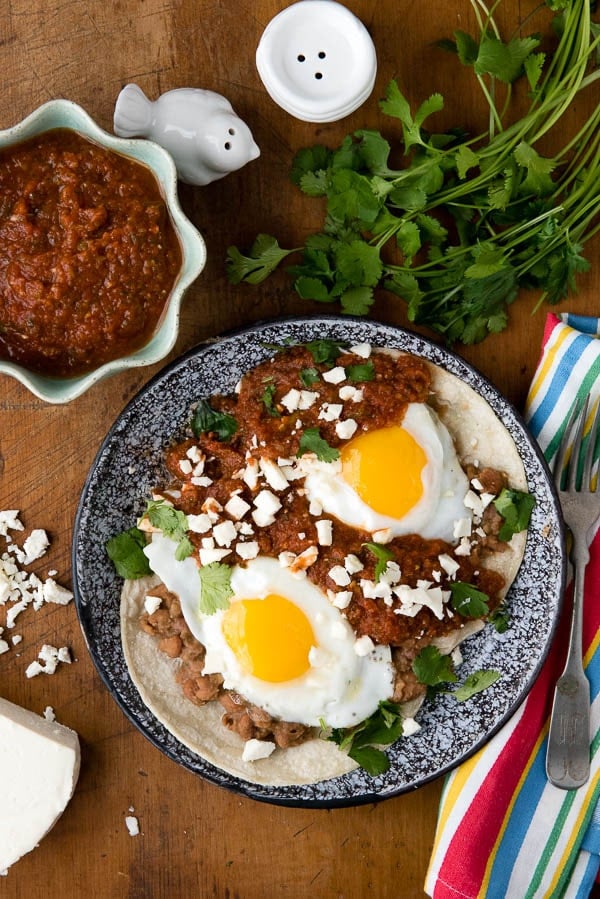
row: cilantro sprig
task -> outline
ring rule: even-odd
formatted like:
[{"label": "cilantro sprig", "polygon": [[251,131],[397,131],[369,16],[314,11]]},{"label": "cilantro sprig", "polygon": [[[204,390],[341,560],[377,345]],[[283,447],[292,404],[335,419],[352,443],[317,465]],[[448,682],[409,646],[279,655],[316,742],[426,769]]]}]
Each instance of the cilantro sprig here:
[{"label": "cilantro sprig", "polygon": [[213,615],[218,610],[228,608],[230,599],[234,592],[231,586],[231,567],[223,563],[214,562],[199,568],[200,587],[199,606],[199,611],[207,615]]},{"label": "cilantro sprig", "polygon": [[504,520],[498,535],[499,539],[503,541],[509,541],[514,534],[527,529],[535,503],[534,495],[511,488],[504,488],[493,502],[496,509]]},{"label": "cilantro sprig", "polygon": [[[554,13],[554,47],[542,52],[538,34],[503,39],[493,15],[477,0],[470,0],[479,28],[475,35],[459,30],[440,45],[473,73],[489,113],[488,127],[478,136],[468,136],[460,127],[437,133],[432,118],[444,108],[445,100],[439,92],[413,105],[395,80],[390,82],[380,108],[401,131],[393,146],[378,130],[357,130],[334,149],[318,145],[299,151],[292,165],[291,179],[307,196],[325,199],[326,211],[322,232],[310,236],[301,248],[283,249],[272,236],[260,235],[247,257],[234,247],[228,250],[227,271],[233,283],[262,281],[282,260],[295,262],[288,268],[298,295],[310,301],[339,303],[343,312],[364,315],[370,310],[375,288],[385,288],[407,303],[409,320],[431,327],[452,342],[474,343],[507,327],[507,309],[523,287],[539,291],[541,302],[558,303],[575,288],[577,276],[590,267],[583,254],[586,241],[600,228],[597,214],[600,203],[600,107],[598,103],[576,135],[563,126],[563,118],[582,93],[598,84],[599,27],[591,21],[589,0],[545,0]],[[512,86],[520,80],[527,82],[529,105],[519,119],[512,115]],[[543,154],[540,142],[550,129],[566,136],[552,157]],[[389,163],[392,150],[400,166]]]},{"label": "cilantro sprig", "polygon": [[213,433],[216,439],[221,442],[229,439],[235,434],[238,429],[238,424],[235,418],[231,414],[217,411],[213,409],[207,401],[201,399],[195,407],[192,419],[191,426],[194,433],[197,437],[202,433]]},{"label": "cilantro sprig", "polygon": [[159,529],[168,537],[177,543],[175,555],[176,560],[181,561],[193,553],[193,545],[187,535],[188,527],[187,516],[181,510],[177,510],[163,499],[148,501],[145,515],[153,526]]},{"label": "cilantro sprig", "polygon": [[394,559],[394,553],[384,545],[371,542],[367,542],[362,544],[377,560],[375,568],[375,581],[378,582],[386,570],[388,562]]},{"label": "cilantro sprig", "polygon": [[382,746],[388,746],[397,740],[403,734],[403,718],[398,705],[390,701],[380,701],[377,711],[355,727],[347,729],[332,729],[329,733],[323,728],[327,739],[333,742],[371,775],[376,776],[385,772],[389,767],[389,760]]},{"label": "cilantro sprig", "polygon": [[325,439],[321,437],[320,432],[318,428],[307,428],[303,432],[299,442],[299,447],[297,453],[298,457],[308,453],[314,453],[319,461],[330,462],[336,461],[340,455],[339,450],[330,446]]},{"label": "cilantro sprig", "polygon": [[142,550],[146,544],[146,535],[135,526],[110,538],[106,543],[106,551],[120,577],[128,579],[137,579],[151,573],[149,562],[147,557]]}]

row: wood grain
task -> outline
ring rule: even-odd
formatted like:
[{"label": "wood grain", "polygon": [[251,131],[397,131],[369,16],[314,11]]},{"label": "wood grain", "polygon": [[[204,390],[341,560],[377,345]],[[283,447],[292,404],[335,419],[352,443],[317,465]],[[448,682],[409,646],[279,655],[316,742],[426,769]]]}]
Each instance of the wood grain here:
[{"label": "wood grain", "polygon": [[[27,610],[17,621],[23,642],[0,657],[0,695],[41,713],[50,704],[60,721],[76,729],[82,738],[83,764],[77,791],[66,813],[42,843],[0,880],[0,896],[23,899],[38,895],[77,897],[241,897],[420,897],[433,841],[441,781],[377,805],[327,811],[285,809],[246,800],[202,781],[163,757],[134,728],[112,700],[90,661],[74,606]],[[172,358],[207,337],[269,317],[321,311],[297,298],[282,272],[257,289],[229,286],[224,274],[224,256],[228,244],[247,245],[259,230],[277,234],[283,244],[294,246],[320,224],[321,208],[292,188],[287,173],[295,150],[316,141],[333,144],[358,127],[384,127],[376,102],[390,77],[396,75],[415,104],[437,89],[447,97],[439,128],[461,123],[474,130],[482,127],[484,113],[469,76],[455,61],[431,45],[440,38],[473,23],[468,0],[353,0],[347,4],[369,27],[377,48],[379,68],[374,95],[362,108],[342,122],[317,126],[295,121],[269,100],[254,67],[255,48],[267,22],[287,4],[273,0],[208,2],[204,0],[5,0],[0,13],[0,67],[4,76],[0,102],[0,128],[11,126],[45,100],[64,96],[83,105],[102,127],[110,130],[115,99],[122,85],[134,80],[151,96],[178,86],[208,87],[226,95],[251,127],[263,155],[241,171],[203,189],[180,188],[183,207],[207,239],[208,266],[185,298],[181,331]],[[114,376],[66,407],[48,407],[11,379],[0,377],[0,508],[20,508],[26,528],[46,527],[53,541],[48,555],[34,566],[40,575],[56,568],[60,582],[69,583],[73,520],[82,485],[101,440],[128,400],[161,366]],[[538,297],[524,293],[513,306],[508,330],[460,352],[521,408],[536,363],[546,310],[531,314]],[[587,248],[593,269],[580,280],[580,293],[559,307],[580,313],[597,314],[600,287],[597,238]],[[70,646],[75,660],[51,677],[25,678],[25,669],[44,642]],[[511,33],[534,8],[534,0],[504,0],[498,19]],[[378,297],[372,316],[384,322],[407,325],[404,304],[389,294]],[[141,835],[130,838],[123,821],[131,808],[140,821]],[[571,111],[573,124],[584,116],[595,98],[587,98]]]}]

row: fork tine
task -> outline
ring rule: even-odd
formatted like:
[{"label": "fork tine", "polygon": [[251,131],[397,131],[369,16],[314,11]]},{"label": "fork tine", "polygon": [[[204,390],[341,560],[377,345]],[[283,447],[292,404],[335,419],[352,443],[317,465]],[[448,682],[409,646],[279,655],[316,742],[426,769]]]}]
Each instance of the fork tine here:
[{"label": "fork tine", "polygon": [[582,489],[591,490],[592,482],[592,471],[594,460],[594,455],[600,419],[600,399],[598,400],[591,428],[588,437],[588,442],[586,450],[582,478]]},{"label": "fork tine", "polygon": [[586,396],[577,421],[575,435],[571,451],[568,474],[567,490],[576,490],[577,472],[578,464],[580,453],[584,426],[587,416],[587,412],[589,400],[589,395]]}]

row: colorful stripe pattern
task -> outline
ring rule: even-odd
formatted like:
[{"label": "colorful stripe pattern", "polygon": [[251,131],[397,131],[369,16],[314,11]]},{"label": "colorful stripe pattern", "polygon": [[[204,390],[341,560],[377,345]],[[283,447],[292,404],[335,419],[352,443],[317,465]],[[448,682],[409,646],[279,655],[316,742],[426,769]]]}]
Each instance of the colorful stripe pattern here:
[{"label": "colorful stripe pattern", "polygon": [[[591,776],[588,784],[578,790],[565,791],[548,784],[545,773],[545,756],[553,688],[564,664],[569,627],[569,596],[552,649],[529,695],[512,719],[483,749],[448,777],[443,791],[434,846],[425,885],[426,893],[436,899],[534,899],[561,897],[584,899],[588,896],[600,868],[600,618],[600,529],[590,547],[591,558],[586,575],[586,601],[584,623],[584,661],[591,686],[592,714]],[[547,319],[541,357],[527,399],[525,416],[548,461],[552,462],[574,402],[589,394],[591,402],[586,431],[600,395],[600,318],[551,314]]]}]

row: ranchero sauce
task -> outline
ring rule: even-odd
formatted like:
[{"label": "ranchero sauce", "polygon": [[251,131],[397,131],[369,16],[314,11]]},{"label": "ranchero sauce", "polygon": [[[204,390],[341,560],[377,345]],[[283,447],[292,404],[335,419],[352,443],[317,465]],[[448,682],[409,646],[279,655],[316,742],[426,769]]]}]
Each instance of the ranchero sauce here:
[{"label": "ranchero sauce", "polygon": [[0,357],[50,376],[76,376],[138,349],[150,339],[158,324],[181,265],[181,249],[157,180],[145,165],[98,145],[70,129],[56,129],[0,151]]}]

